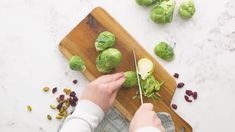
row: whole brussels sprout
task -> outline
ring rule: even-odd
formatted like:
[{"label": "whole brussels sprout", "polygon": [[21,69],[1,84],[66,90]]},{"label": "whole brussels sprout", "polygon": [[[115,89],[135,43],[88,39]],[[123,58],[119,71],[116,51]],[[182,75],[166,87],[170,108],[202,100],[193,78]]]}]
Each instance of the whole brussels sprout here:
[{"label": "whole brussels sprout", "polygon": [[157,3],[156,4],[151,11],[151,18],[154,22],[162,24],[169,23],[172,21],[175,5],[175,0],[170,0],[166,1],[161,1]]},{"label": "whole brussels sprout", "polygon": [[163,59],[167,61],[171,61],[174,57],[174,52],[173,48],[166,43],[164,42],[160,42],[159,44],[155,46],[154,51],[156,55]]},{"label": "whole brussels sprout", "polygon": [[142,6],[149,6],[155,3],[157,1],[155,0],[136,0],[136,3]]},{"label": "whole brussels sprout", "polygon": [[195,7],[193,0],[184,0],[180,6],[178,11],[180,16],[185,19],[187,19],[191,18],[194,14],[196,10]]},{"label": "whole brussels sprout", "polygon": [[80,57],[78,56],[72,56],[70,60],[69,61],[69,65],[72,70],[77,71],[81,71],[81,72],[85,71],[86,68],[84,60]]},{"label": "whole brussels sprout", "polygon": [[124,75],[126,79],[122,86],[126,88],[129,88],[137,85],[137,76],[136,72],[132,71],[128,71],[124,73]]},{"label": "whole brussels sprout", "polygon": [[112,32],[105,31],[103,32],[101,32],[96,40],[95,45],[97,51],[102,51],[113,46],[115,42],[115,38],[114,34],[110,33]]},{"label": "whole brussels sprout", "polygon": [[122,59],[122,55],[120,51],[114,48],[109,48],[105,50],[97,57],[96,62],[96,66],[98,70],[99,71],[103,73],[108,73],[110,72],[119,65]]}]

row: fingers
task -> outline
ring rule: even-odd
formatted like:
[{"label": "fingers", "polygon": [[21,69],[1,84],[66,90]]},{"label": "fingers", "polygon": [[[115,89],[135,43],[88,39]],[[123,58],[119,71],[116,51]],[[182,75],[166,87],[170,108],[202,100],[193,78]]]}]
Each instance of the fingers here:
[{"label": "fingers", "polygon": [[152,111],[153,109],[153,105],[150,103],[145,103],[141,105],[139,109],[143,110],[147,110]]},{"label": "fingers", "polygon": [[124,73],[122,72],[120,72],[118,73],[106,75],[104,75],[98,78],[97,81],[99,81],[101,83],[107,83],[115,81],[119,79],[124,76]]},{"label": "fingers", "polygon": [[124,82],[125,81],[125,77],[123,75],[122,77],[115,81],[110,82],[108,85],[111,90],[111,91],[115,92],[116,90],[120,90],[119,89]]}]

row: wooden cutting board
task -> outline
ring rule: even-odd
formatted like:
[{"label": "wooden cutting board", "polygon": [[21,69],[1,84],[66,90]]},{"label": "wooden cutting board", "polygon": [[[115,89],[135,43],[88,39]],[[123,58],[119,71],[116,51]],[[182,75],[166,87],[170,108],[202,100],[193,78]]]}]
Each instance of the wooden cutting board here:
[{"label": "wooden cutting board", "polygon": [[[174,92],[176,88],[176,81],[147,51],[145,51],[135,39],[103,9],[99,7],[97,7],[72,30],[61,42],[59,46],[60,51],[64,54],[67,59],[74,55],[78,55],[82,57],[85,61],[87,69],[84,74],[90,82],[103,74],[98,72],[95,65],[95,61],[98,54],[94,46],[94,43],[99,33],[103,31],[109,31],[116,35],[116,42],[114,47],[120,50],[123,55],[123,59],[119,67],[112,72],[126,71],[131,70],[135,70],[134,65],[133,59],[132,48],[134,48],[136,52],[137,59],[141,58],[146,57],[150,59],[154,62],[155,67],[154,71],[154,75],[158,81],[166,81],[162,87],[160,92],[161,98],[160,100],[155,100],[144,98],[144,102],[150,102],[154,104],[154,110],[157,112],[162,111],[167,112],[171,115],[176,127],[176,130],[179,132],[183,130],[191,132],[192,128],[189,124],[180,117],[171,109],[170,105]],[[135,112],[140,106],[140,102],[138,99],[134,100],[132,98],[135,94],[137,89],[136,87],[128,90],[124,89],[120,90],[116,99],[114,105],[130,122]]]}]

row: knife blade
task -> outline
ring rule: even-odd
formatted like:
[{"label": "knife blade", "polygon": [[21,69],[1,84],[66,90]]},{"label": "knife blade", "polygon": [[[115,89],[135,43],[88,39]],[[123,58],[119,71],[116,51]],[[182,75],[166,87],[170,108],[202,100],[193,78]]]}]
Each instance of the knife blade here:
[{"label": "knife blade", "polygon": [[134,61],[136,72],[137,80],[138,84],[138,88],[141,102],[142,105],[143,103],[143,99],[141,86],[140,82],[139,71],[137,63],[136,54],[134,49],[132,49]]}]

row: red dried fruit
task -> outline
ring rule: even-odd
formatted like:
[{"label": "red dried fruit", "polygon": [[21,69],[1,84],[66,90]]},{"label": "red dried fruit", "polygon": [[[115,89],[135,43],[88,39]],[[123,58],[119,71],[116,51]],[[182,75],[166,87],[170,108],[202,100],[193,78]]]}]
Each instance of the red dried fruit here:
[{"label": "red dried fruit", "polygon": [[78,100],[78,99],[75,95],[73,98],[73,101],[77,102]]},{"label": "red dried fruit", "polygon": [[77,84],[78,81],[77,80],[73,80],[73,83],[76,84]]},{"label": "red dried fruit", "polygon": [[72,100],[71,102],[71,106],[74,107],[76,106],[76,102]]},{"label": "red dried fruit", "polygon": [[176,72],[173,76],[178,79],[179,78],[179,74],[177,73]]},{"label": "red dried fruit", "polygon": [[184,97],[187,102],[192,102],[192,99],[191,101],[187,95],[184,96]]},{"label": "red dried fruit", "polygon": [[64,96],[63,94],[59,96],[59,98],[62,102],[64,100],[65,96],[65,94]]},{"label": "red dried fruit", "polygon": [[72,97],[76,96],[76,94],[73,90],[70,94],[71,98]]},{"label": "red dried fruit", "polygon": [[185,93],[189,96],[193,95],[193,94],[192,90],[186,90]]},{"label": "red dried fruit", "polygon": [[53,94],[57,92],[57,87],[54,87],[52,90],[52,92]]},{"label": "red dried fruit", "polygon": [[181,88],[185,85],[183,84],[185,83],[181,82],[177,84],[177,88]]},{"label": "red dried fruit", "polygon": [[196,100],[198,95],[197,96],[197,92],[193,92],[193,96],[194,100]]},{"label": "red dried fruit", "polygon": [[176,104],[172,104],[171,107],[176,110],[177,109],[177,105]]},{"label": "red dried fruit", "polygon": [[62,108],[63,104],[64,103],[60,103],[57,105],[57,109],[60,110]]}]

